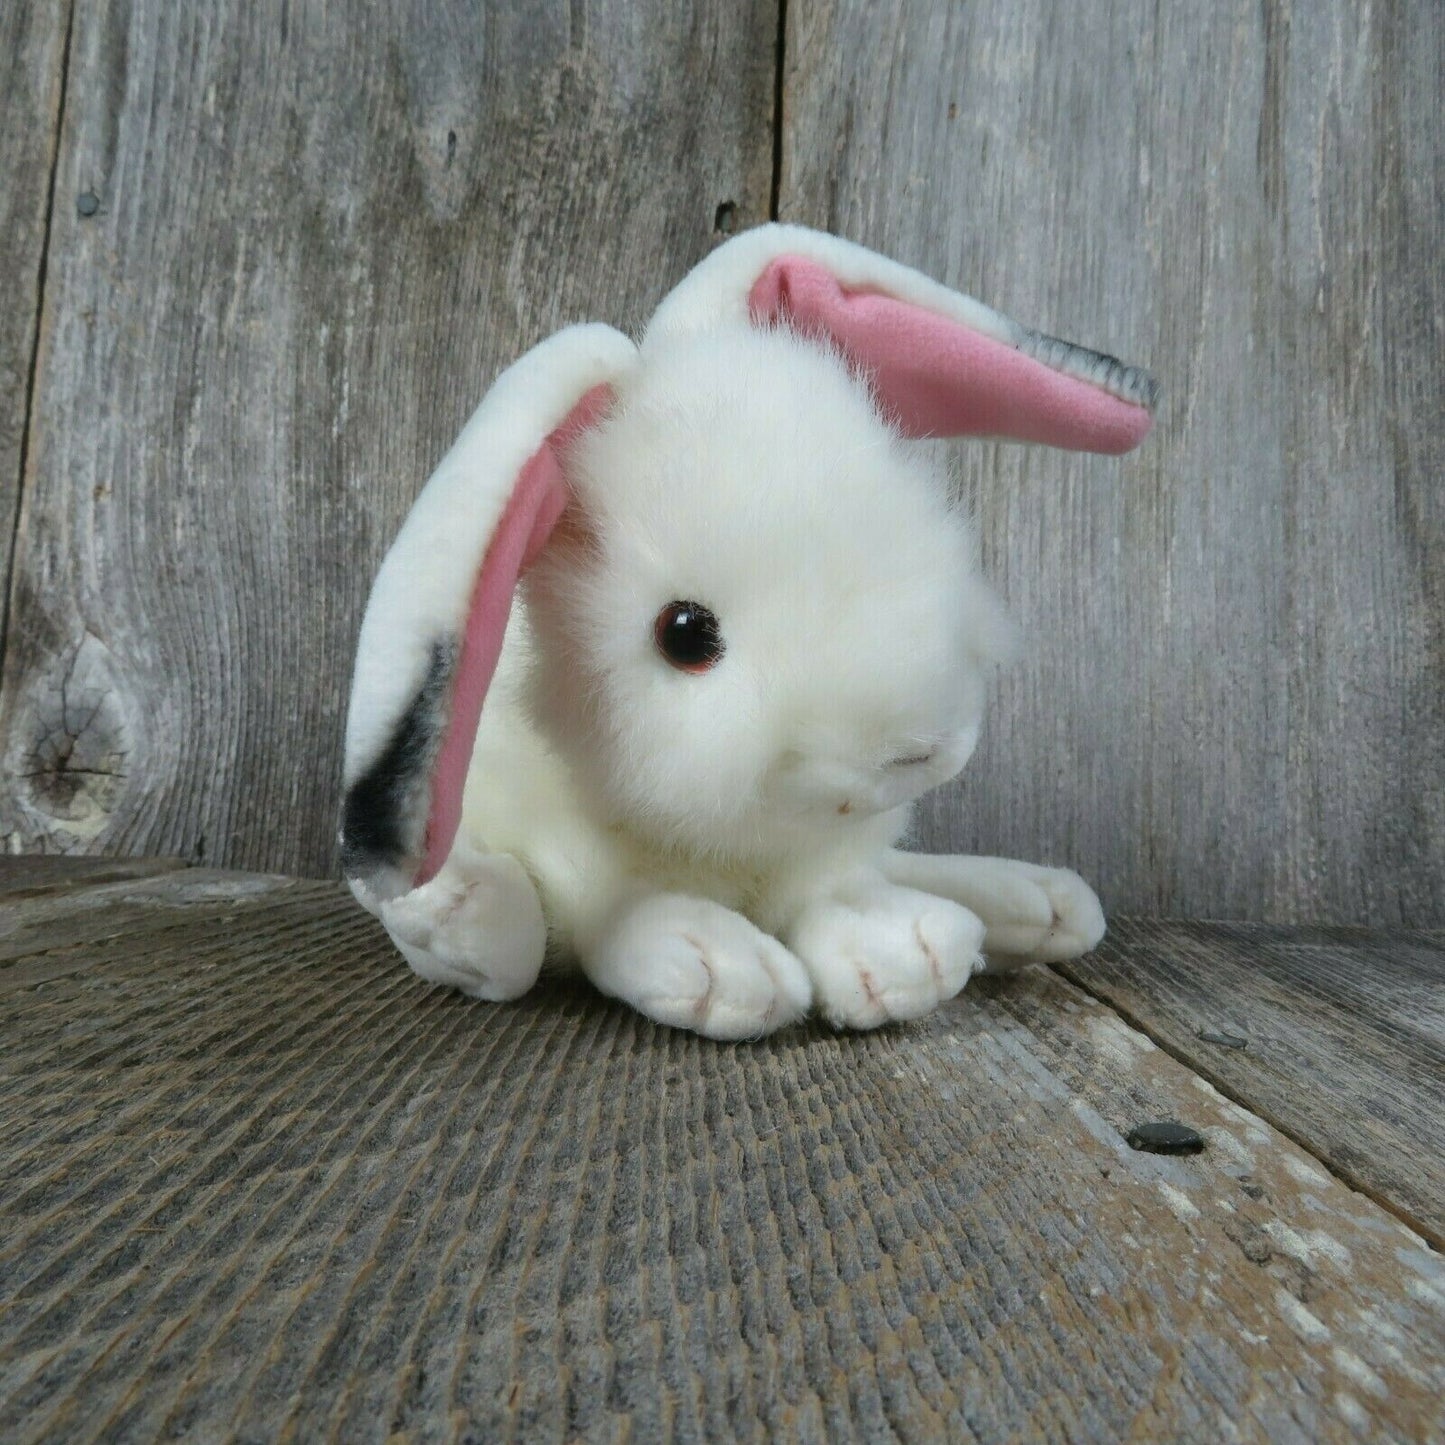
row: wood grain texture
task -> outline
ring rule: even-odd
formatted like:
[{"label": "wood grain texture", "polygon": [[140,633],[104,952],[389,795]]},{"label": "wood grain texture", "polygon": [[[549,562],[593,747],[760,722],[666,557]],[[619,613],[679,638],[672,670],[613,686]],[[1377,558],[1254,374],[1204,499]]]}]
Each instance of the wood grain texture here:
[{"label": "wood grain texture", "polygon": [[186,867],[184,860],[175,858],[135,858],[70,857],[53,855],[29,855],[20,857],[0,857],[0,900],[12,900],[44,894],[67,892],[109,882],[144,878]]},{"label": "wood grain texture", "polygon": [[0,293],[5,297],[0,312],[0,565],[7,599],[12,547],[22,488],[21,473],[37,335],[51,185],[60,121],[69,4],[19,1],[0,8],[0,239]]},{"label": "wood grain texture", "polygon": [[1153,367],[1165,388],[1157,430],[1137,457],[1087,460],[1023,448],[973,446],[960,454],[981,521],[986,562],[1027,631],[1028,653],[1005,681],[976,763],[922,820],[926,845],[1070,863],[1099,884],[1107,907],[1144,914],[1433,925],[1445,920],[1445,446],[1445,129],[1445,9],[1429,0],[1370,7],[1249,0],[1202,6],[1036,0],[998,6],[884,2],[789,6],[781,207],[783,218],[826,227],[891,253],[1033,324]]},{"label": "wood grain texture", "polygon": [[[1445,1250],[1445,934],[1314,928],[1126,921],[1116,925],[1097,954],[1059,966],[1060,971],[1115,1008],[1209,1080],[1295,1138],[1352,1185],[1376,1197]],[[1246,1040],[1242,1049],[1205,1041],[1200,1032]]]},{"label": "wood grain texture", "polygon": [[[484,1006],[424,985],[404,969],[376,925],[333,886],[193,871],[0,907],[12,946],[0,982],[0,1319],[0,1433],[14,1442],[172,1437],[369,1441],[626,1439],[1316,1441],[1436,1438],[1445,1372],[1445,1270],[1419,1237],[1120,1021],[1116,1013],[1044,970],[984,982],[924,1022],[868,1036],[798,1029],[755,1046],[725,1047],[657,1028],[576,986],[548,983],[515,1006]],[[1132,1152],[1121,1137],[1133,1123],[1172,1114],[1202,1130],[1209,1147],[1188,1160]]]},{"label": "wood grain texture", "polygon": [[634,326],[667,282],[709,249],[719,204],[731,201],[737,226],[765,219],[770,195],[774,4],[597,3],[294,6],[282,0],[191,5],[175,0],[135,0],[76,11],[57,194],[93,190],[101,208],[89,219],[58,206],[50,247],[47,344],[38,376],[30,492],[16,562],[15,619],[0,698],[0,754],[15,785],[0,802],[0,835],[12,850],[148,852],[322,874],[333,869],[342,725],[355,638],[371,577],[412,498],[499,368],[561,324],[594,316]]}]

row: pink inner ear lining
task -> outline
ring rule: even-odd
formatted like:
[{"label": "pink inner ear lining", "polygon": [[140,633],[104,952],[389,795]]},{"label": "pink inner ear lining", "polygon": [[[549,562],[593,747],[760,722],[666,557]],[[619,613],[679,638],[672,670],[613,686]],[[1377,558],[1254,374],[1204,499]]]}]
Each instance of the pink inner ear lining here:
[{"label": "pink inner ear lining", "polygon": [[613,399],[610,386],[600,385],[588,391],[521,468],[504,512],[488,545],[472,591],[454,681],[446,730],[434,769],[423,861],[413,883],[418,887],[437,876],[451,850],[460,824],[463,795],[484,701],[499,659],[516,582],[541,552],[566,507],[567,490],[558,455],[581,432],[598,420]]},{"label": "pink inner ear lining", "polygon": [[878,292],[845,289],[825,267],[805,257],[785,256],[770,262],[749,294],[750,312],[756,321],[785,321],[804,331],[818,330],[871,372],[879,399],[907,435],[916,437],[978,435],[997,436],[1079,450],[1118,454],[1140,444],[1153,422],[1148,411],[1091,384],[1063,374],[1012,347],[922,307]]}]

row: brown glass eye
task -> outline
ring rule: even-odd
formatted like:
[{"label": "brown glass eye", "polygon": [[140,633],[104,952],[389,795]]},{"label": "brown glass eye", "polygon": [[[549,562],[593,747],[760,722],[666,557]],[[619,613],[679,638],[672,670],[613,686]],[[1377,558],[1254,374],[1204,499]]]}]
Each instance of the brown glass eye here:
[{"label": "brown glass eye", "polygon": [[723,654],[724,645],[717,617],[708,609],[693,601],[672,601],[660,611],[654,625],[654,637],[658,650],[671,665],[683,671],[699,673],[709,670]]}]

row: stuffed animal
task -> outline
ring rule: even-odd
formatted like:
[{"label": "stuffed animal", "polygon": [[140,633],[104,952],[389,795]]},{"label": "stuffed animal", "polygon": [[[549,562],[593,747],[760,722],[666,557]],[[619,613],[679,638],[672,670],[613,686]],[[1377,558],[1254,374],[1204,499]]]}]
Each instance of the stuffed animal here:
[{"label": "stuffed animal", "polygon": [[1155,388],[1146,373],[1020,325],[858,245],[798,227],[767,224],[723,243],[665,298],[639,345],[607,325],[574,325],[543,342],[502,373],[417,499],[377,577],[361,629],[346,738],[341,858],[351,886],[420,976],[486,1000],[515,999],[534,983],[547,956],[576,961],[598,988],[661,1022],[726,1040],[760,1036],[816,1010],[836,1026],[865,1028],[925,1014],[984,967],[1077,956],[1099,942],[1105,925],[1096,896],[1075,873],[992,858],[923,856],[895,849],[918,796],[958,774],[976,745],[988,672],[1010,642],[1002,607],[979,576],[974,536],[925,438],[982,435],[1109,453],[1132,449],[1148,432]]}]

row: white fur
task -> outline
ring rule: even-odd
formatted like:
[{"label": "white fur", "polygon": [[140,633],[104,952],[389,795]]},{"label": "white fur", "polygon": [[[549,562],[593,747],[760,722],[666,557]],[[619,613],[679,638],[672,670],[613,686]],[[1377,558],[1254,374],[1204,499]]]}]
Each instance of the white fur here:
[{"label": "white fur", "polygon": [[501,1001],[518,998],[536,983],[546,944],[546,923],[535,887],[516,858],[504,853],[481,853],[464,839],[455,846],[441,871],[430,882],[393,899],[360,899],[377,913],[410,966],[422,977],[484,1000]]},{"label": "white fur", "polygon": [[803,964],[782,944],[739,913],[712,900],[669,893],[645,893],[621,910],[587,955],[588,973],[601,991],[628,1002],[653,1019],[722,1040],[756,1038],[803,1017],[812,999],[812,985]]},{"label": "white fur", "polygon": [[833,1025],[870,1029],[888,1021],[919,1017],[958,993],[972,974],[982,968],[983,923],[969,910],[949,900],[890,884],[878,873],[862,871],[834,892],[812,903],[789,928],[786,939],[813,976],[818,1009]]},{"label": "white fur", "polygon": [[1003,971],[1029,961],[1054,962],[1076,957],[1093,949],[1104,937],[1106,921],[1095,893],[1077,873],[1000,858],[913,854],[890,850],[883,860],[883,871],[893,882],[948,898],[975,912],[987,929],[984,945],[989,971]]},{"label": "white fur", "polygon": [[418,643],[459,627],[482,559],[521,468],[587,390],[622,373],[635,364],[636,348],[628,338],[607,325],[591,324],[566,328],[525,355],[498,378],[414,503],[376,578],[361,628],[347,724],[345,781],[349,784],[371,762],[422,682],[430,656]]},{"label": "white fur", "polygon": [[774,258],[787,255],[803,256],[824,266],[844,287],[876,291],[910,302],[961,323],[993,339],[1014,345],[1027,329],[971,297],[952,290],[920,272],[845,239],[798,226],[774,223],[751,229],[711,253],[666,296],[655,313],[642,345],[645,353],[654,341],[682,332],[708,330],[719,324],[747,324],[749,297],[753,284]]},{"label": "white fur", "polygon": [[654,340],[682,332],[706,330],[720,323],[746,323],[752,286],[771,261],[782,256],[802,256],[825,267],[845,289],[886,294],[938,314],[1033,357],[1049,367],[1100,388],[1128,402],[1153,408],[1158,395],[1154,380],[1147,373],[1102,354],[1028,328],[967,295],[952,290],[922,273],[846,240],[802,227],[774,223],[749,230],[714,251],[671,291],[658,308],[641,346],[645,356]]},{"label": "white fur", "polygon": [[[978,575],[974,540],[927,448],[902,441],[878,415],[866,384],[831,352],[786,330],[758,330],[746,321],[746,287],[772,253],[817,251],[847,281],[877,281],[992,334],[1013,324],[903,268],[815,233],[771,226],[722,247],[664,302],[639,354],[608,328],[574,328],[530,354],[498,383],[424,495],[377,584],[363,632],[348,740],[348,777],[373,754],[419,684],[421,644],[447,609],[453,630],[506,492],[495,479],[518,467],[589,386],[609,380],[616,403],[565,459],[574,501],[522,588],[477,735],[457,847],[436,880],[384,904],[358,886],[420,974],[485,998],[515,997],[536,977],[546,940],[557,958],[575,957],[600,988],[661,1021],[721,1038],[751,1038],[797,1018],[814,1002],[834,1024],[859,1028],[916,1016],[956,993],[991,956],[1056,958],[1092,945],[1102,927],[1096,899],[1074,875],[995,860],[918,860],[893,852],[917,796],[958,773],[976,745],[988,673],[1012,637],[999,604]],[[669,600],[698,601],[718,614],[727,651],[713,670],[697,676],[672,669],[653,645],[653,619]]]},{"label": "white fur", "polygon": [[[657,847],[758,862],[834,836],[843,803],[861,817],[898,808],[959,770],[977,740],[986,665],[1002,641],[1001,609],[977,577],[973,539],[963,517],[948,504],[946,480],[876,417],[866,390],[838,358],[786,331],[762,332],[741,326],[670,340],[621,387],[613,416],[579,444],[569,464],[581,519],[569,536],[555,539],[524,585],[528,622],[539,641],[531,704],[547,735],[564,750],[595,813],[626,823]],[[701,601],[720,617],[728,652],[713,672],[693,677],[669,668],[652,645],[653,619],[671,598]],[[937,747],[937,760],[927,767],[894,768],[891,761]]]},{"label": "white fur", "polygon": [[[976,966],[984,927],[960,906],[890,886],[876,870],[866,892],[851,881],[904,831],[913,799],[961,769],[977,739],[988,666],[1010,637],[998,603],[977,576],[973,536],[926,451],[900,441],[876,415],[866,388],[837,357],[788,333],[735,326],[653,342],[648,363],[621,382],[610,418],[580,441],[567,463],[576,493],[574,516],[527,578],[480,729],[462,824],[468,837],[516,856],[539,885],[556,950],[577,956],[600,986],[657,1018],[728,1038],[755,1034],[795,1017],[808,998],[796,980],[806,968],[829,1019],[857,1027],[915,1015],[958,991]],[[675,671],[655,652],[652,619],[670,599],[699,600],[719,615],[727,649],[721,663],[700,677]],[[797,930],[799,957],[757,940]],[[860,984],[859,962],[872,958],[877,987]],[[932,749],[929,764],[895,762]]]}]

